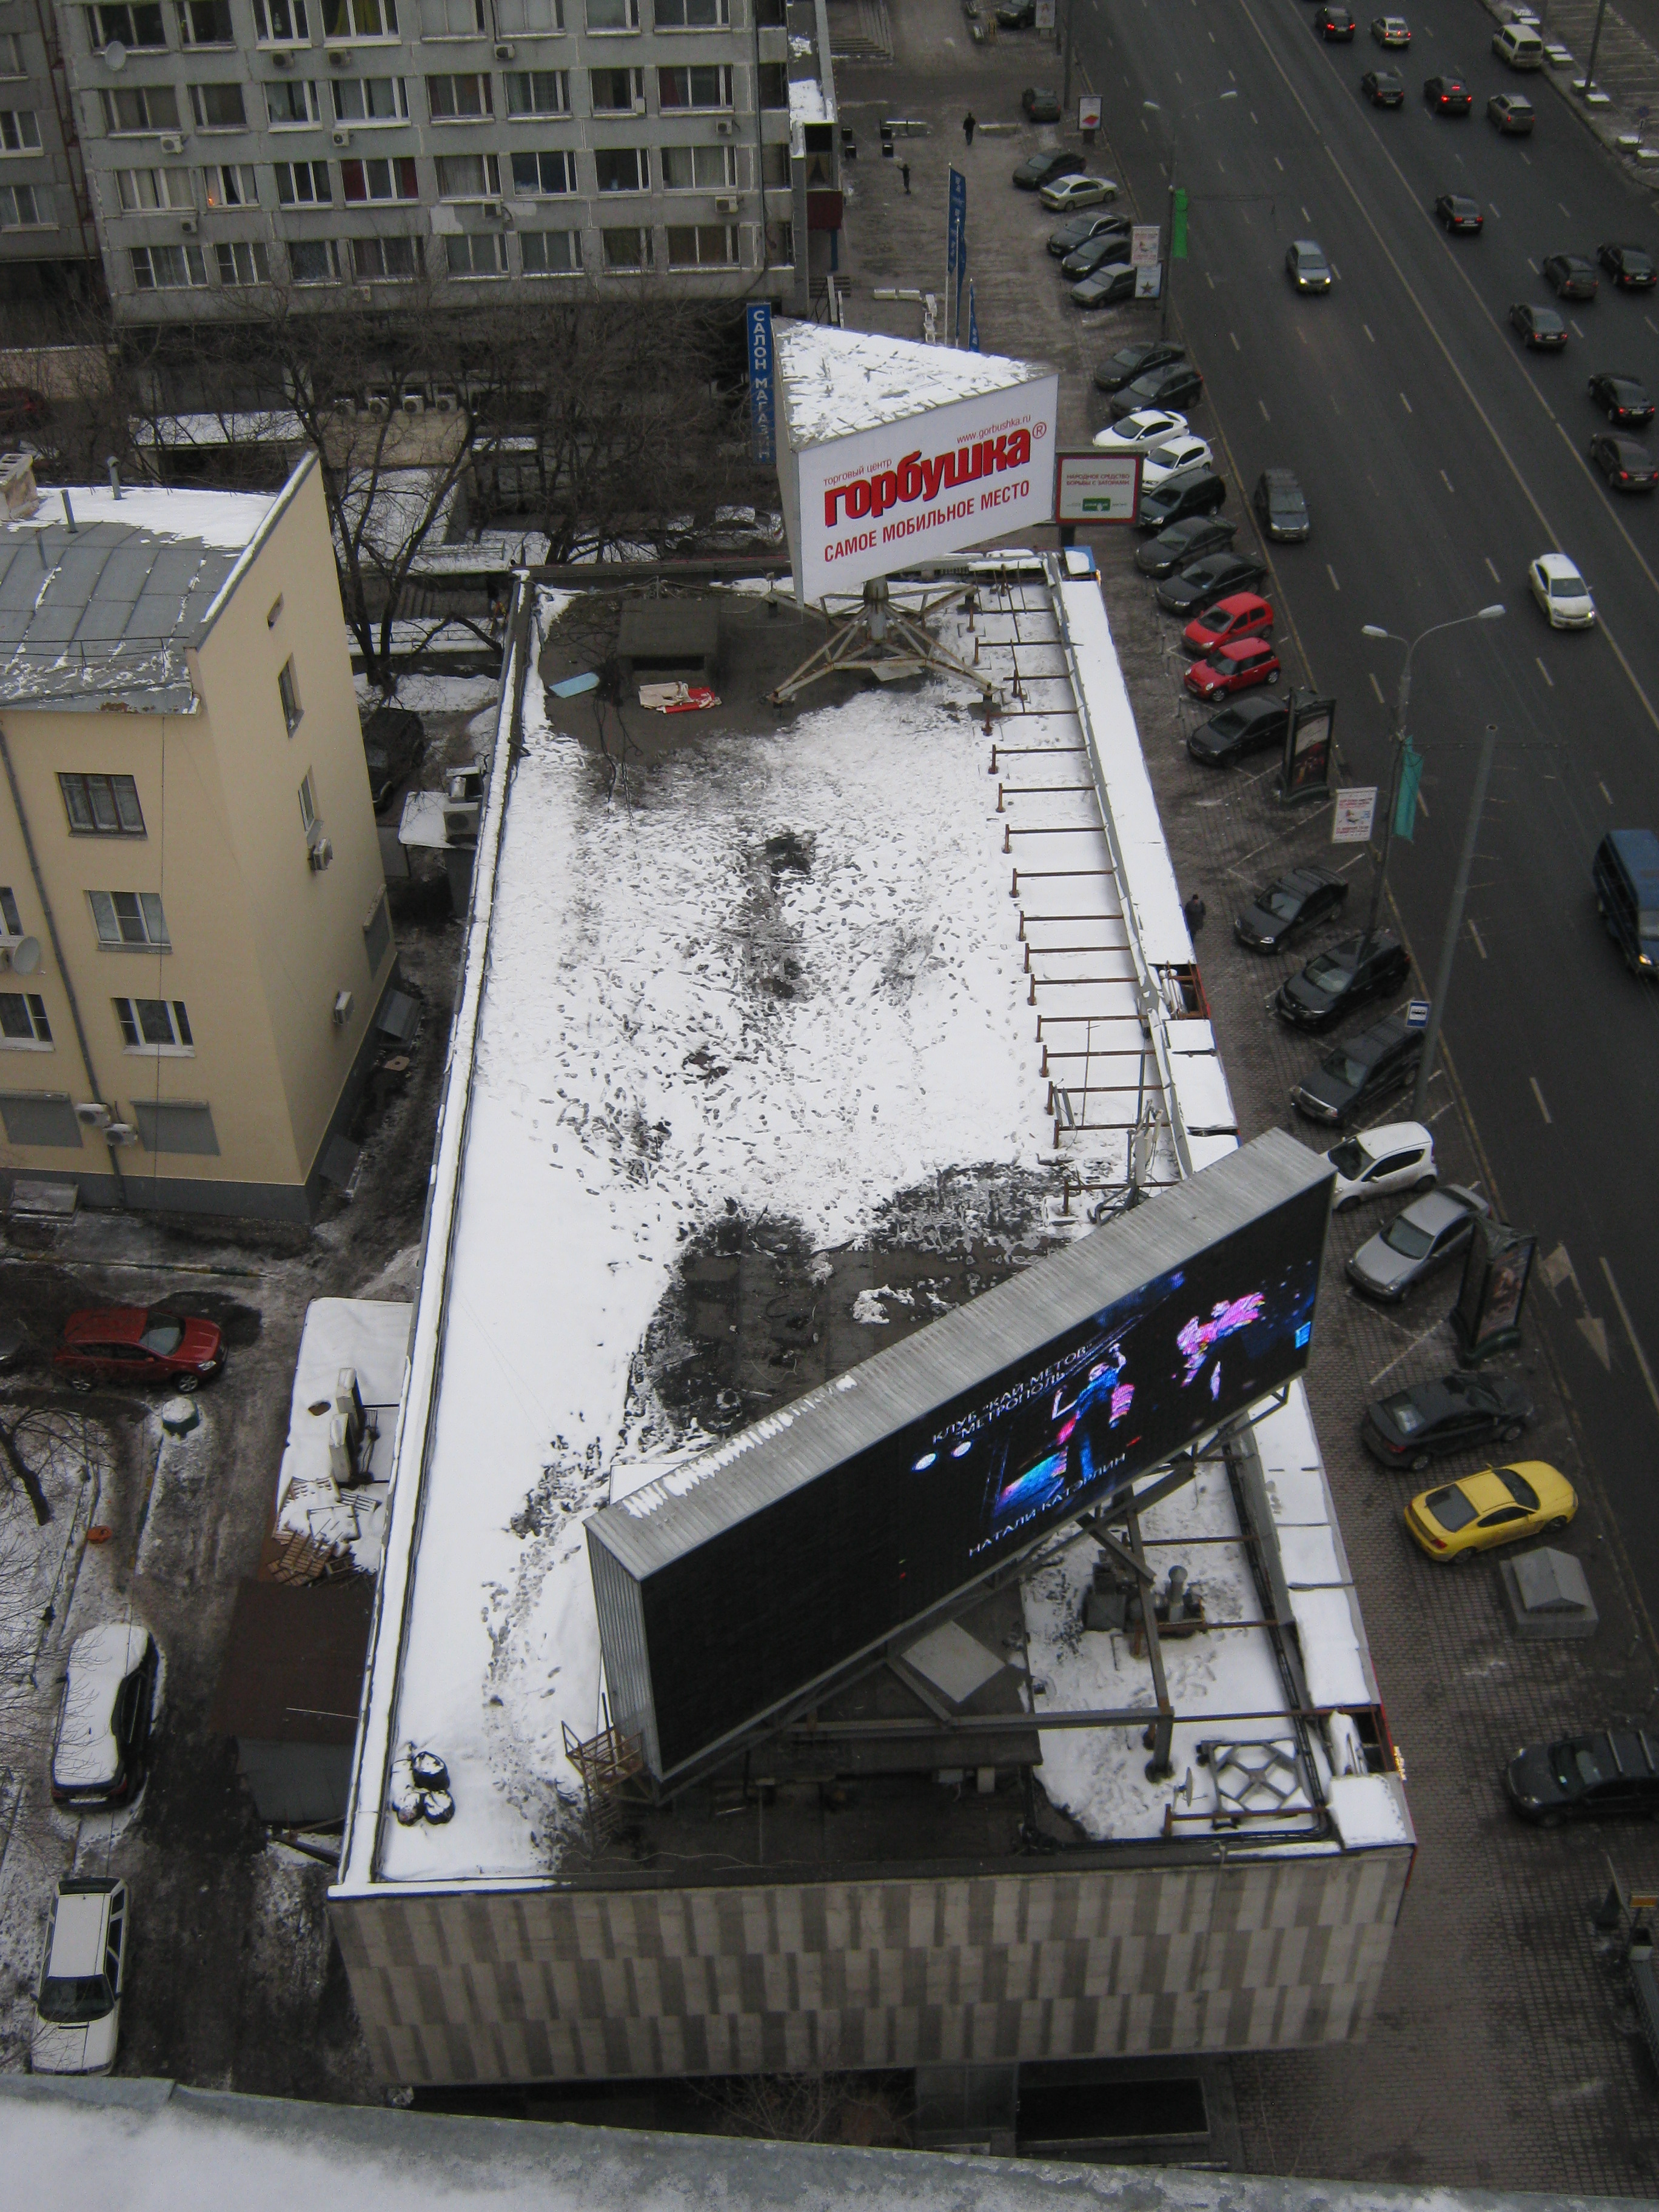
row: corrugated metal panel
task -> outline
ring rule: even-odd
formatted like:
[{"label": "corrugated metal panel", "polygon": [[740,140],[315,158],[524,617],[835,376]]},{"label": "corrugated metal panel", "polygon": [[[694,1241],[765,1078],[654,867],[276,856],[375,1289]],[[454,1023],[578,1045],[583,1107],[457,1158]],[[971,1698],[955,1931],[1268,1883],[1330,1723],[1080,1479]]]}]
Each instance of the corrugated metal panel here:
[{"label": "corrugated metal panel", "polygon": [[639,1584],[606,1551],[589,1547],[595,1606],[605,1659],[605,1677],[612,1724],[623,1734],[641,1736],[647,1764],[654,1772],[659,1766],[659,1752]]}]

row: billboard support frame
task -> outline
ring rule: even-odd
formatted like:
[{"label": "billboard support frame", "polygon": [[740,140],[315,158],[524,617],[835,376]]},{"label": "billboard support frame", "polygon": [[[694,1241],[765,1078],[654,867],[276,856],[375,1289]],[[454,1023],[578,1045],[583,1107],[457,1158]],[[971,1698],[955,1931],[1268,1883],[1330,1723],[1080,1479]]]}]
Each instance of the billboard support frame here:
[{"label": "billboard support frame", "polygon": [[925,626],[929,617],[962,595],[960,586],[926,601],[912,613],[894,606],[886,577],[872,577],[864,581],[861,605],[851,615],[831,615],[824,605],[817,609],[830,626],[830,635],[768,696],[774,707],[787,704],[813,684],[830,675],[864,672],[889,677],[930,672],[960,676],[978,688],[986,710],[1001,708],[1001,691],[981,668],[972,666],[942,647]]}]

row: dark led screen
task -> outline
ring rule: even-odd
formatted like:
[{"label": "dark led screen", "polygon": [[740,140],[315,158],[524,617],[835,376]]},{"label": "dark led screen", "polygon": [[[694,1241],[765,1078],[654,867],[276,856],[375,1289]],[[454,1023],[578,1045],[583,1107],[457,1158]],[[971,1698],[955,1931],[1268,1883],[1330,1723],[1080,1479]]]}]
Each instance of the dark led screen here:
[{"label": "dark led screen", "polygon": [[941,1601],[1085,1506],[1102,1503],[1182,1445],[1300,1372],[1307,1362],[1329,1189],[1321,1182],[1046,1343],[1042,1347],[652,1573],[642,1589],[643,1612],[664,1775]]}]

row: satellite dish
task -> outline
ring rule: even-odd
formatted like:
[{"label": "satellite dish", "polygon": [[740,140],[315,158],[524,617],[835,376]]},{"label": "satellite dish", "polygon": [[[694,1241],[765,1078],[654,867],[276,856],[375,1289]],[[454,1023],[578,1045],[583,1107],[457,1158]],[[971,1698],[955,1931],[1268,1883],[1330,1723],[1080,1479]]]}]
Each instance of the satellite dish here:
[{"label": "satellite dish", "polygon": [[118,40],[109,40],[103,48],[103,58],[106,66],[112,71],[118,73],[124,69],[127,58],[127,50],[123,43]]},{"label": "satellite dish", "polygon": [[41,958],[41,947],[39,940],[32,936],[24,936],[11,943],[9,949],[9,964],[15,974],[31,975],[40,969]]}]

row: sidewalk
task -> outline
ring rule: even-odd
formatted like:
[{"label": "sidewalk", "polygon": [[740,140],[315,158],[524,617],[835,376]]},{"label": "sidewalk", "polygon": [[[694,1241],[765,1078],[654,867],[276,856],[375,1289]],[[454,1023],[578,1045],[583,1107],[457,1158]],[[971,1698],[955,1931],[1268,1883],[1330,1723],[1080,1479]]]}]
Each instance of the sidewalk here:
[{"label": "sidewalk", "polygon": [[[1624,0],[1605,6],[1596,51],[1595,87],[1607,96],[1607,104],[1589,105],[1572,86],[1584,76],[1595,32],[1599,0],[1533,0],[1545,40],[1567,51],[1570,62],[1552,63],[1532,81],[1553,85],[1564,103],[1620,163],[1659,189],[1659,0]],[[1496,21],[1508,20],[1515,0],[1482,0]],[[1528,79],[1524,75],[1516,80],[1519,90],[1528,91]]]}]

